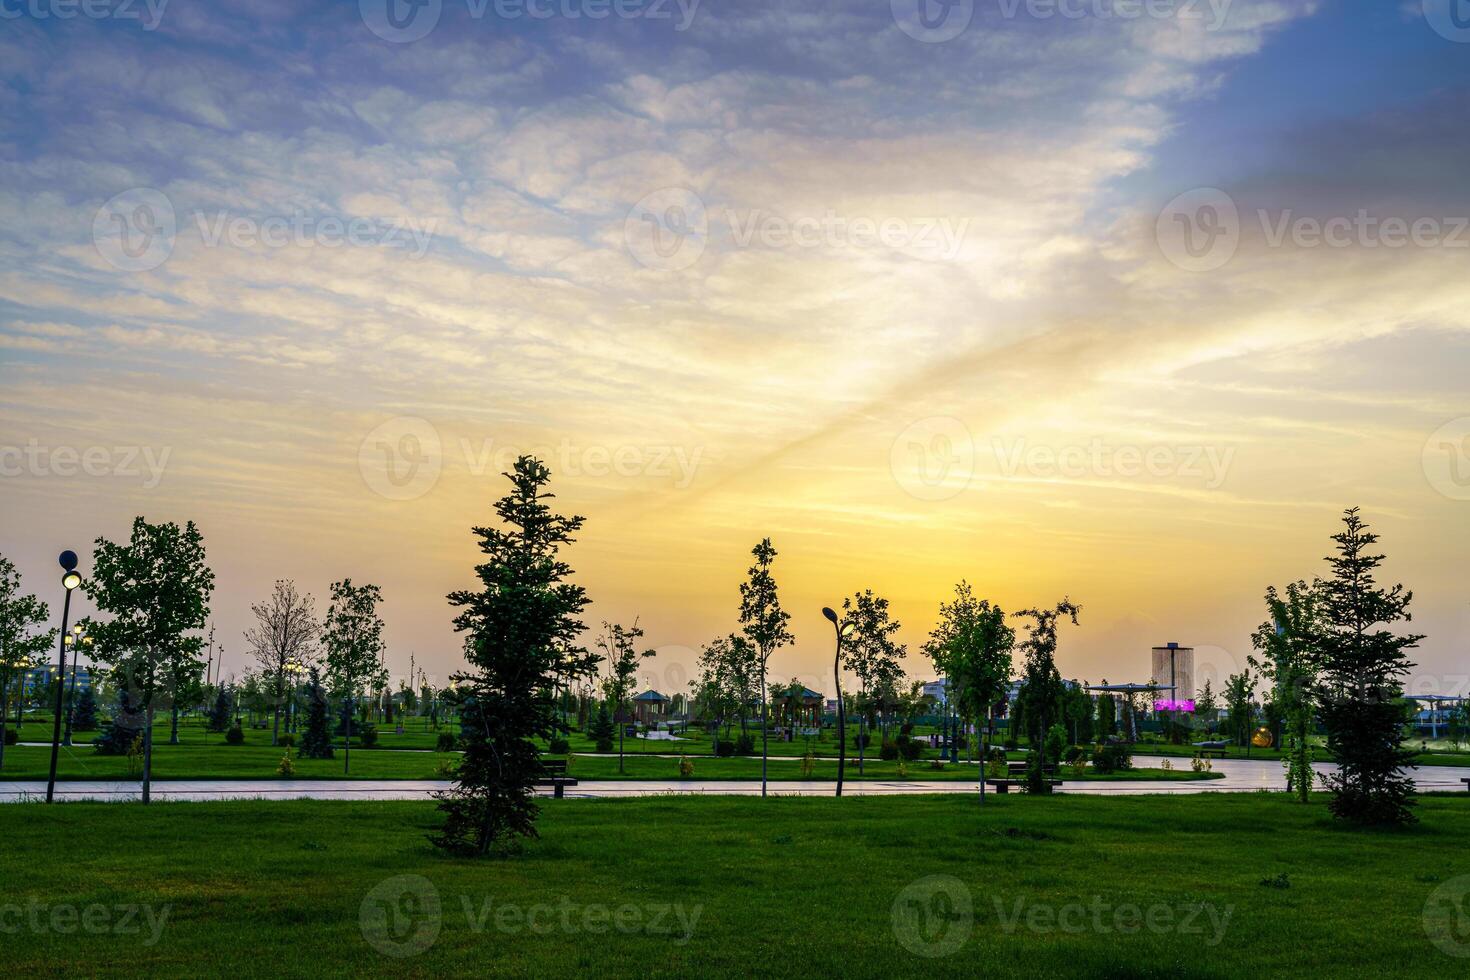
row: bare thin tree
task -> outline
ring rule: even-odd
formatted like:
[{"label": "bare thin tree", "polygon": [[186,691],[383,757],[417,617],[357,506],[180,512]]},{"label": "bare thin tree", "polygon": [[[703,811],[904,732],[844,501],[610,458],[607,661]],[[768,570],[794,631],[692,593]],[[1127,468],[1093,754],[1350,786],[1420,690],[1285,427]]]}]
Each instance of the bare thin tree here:
[{"label": "bare thin tree", "polygon": [[251,609],[258,622],[245,632],[245,638],[262,670],[271,683],[274,705],[272,745],[278,744],[281,712],[287,689],[287,674],[305,668],[313,660],[321,627],[315,612],[314,601],[309,594],[299,592],[291,580],[277,580],[270,596],[265,602],[252,605]]}]

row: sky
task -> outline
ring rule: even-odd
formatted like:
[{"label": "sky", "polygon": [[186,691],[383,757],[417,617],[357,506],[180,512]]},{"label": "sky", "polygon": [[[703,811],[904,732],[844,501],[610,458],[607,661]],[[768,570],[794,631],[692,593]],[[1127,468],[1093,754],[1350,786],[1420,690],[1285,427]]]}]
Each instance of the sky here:
[{"label": "sky", "polygon": [[56,553],[126,536],[133,515],[199,524],[218,580],[211,613],[229,674],[245,668],[249,609],[282,577],[323,599],[339,577],[382,585],[390,667],[402,676],[412,658],[441,681],[462,664],[445,593],[472,584],[474,525],[488,522],[514,455],[533,451],[551,466],[557,506],[588,519],[568,558],[591,598],[587,623],[637,621],[656,650],[643,682],[670,693],[686,688],[699,645],[733,629],[751,547],[769,535],[797,643],[771,659],[771,676],[831,691],[831,631],[819,610],[865,588],[891,599],[917,680],[934,676],[919,647],[959,579],[1009,610],[1073,600],[1083,611],[1062,633],[1057,664],[1072,679],[1145,681],[1152,645],[1194,645],[1200,681],[1243,668],[1268,586],[1319,574],[1343,507],[1361,506],[1388,556],[1383,578],[1412,587],[1419,647],[1411,692],[1470,689],[1470,617],[1463,568],[1470,537],[1470,181],[1470,11],[1461,0],[850,0],[800,3],[651,0],[263,0],[220,5],[188,0],[2,0],[0,11],[0,548],[59,613]]}]

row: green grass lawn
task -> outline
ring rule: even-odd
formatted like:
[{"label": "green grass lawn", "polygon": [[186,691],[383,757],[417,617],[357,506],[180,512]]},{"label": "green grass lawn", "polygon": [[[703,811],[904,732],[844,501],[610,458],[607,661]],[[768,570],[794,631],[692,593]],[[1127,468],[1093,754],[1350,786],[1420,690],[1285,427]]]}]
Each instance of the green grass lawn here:
[{"label": "green grass lawn", "polygon": [[[274,779],[285,750],[258,743],[237,746],[184,744],[178,746],[154,745],[153,778],[160,780],[233,779]],[[437,765],[457,759],[457,754],[410,751],[353,749],[350,774],[344,776],[342,752],[333,761],[292,758],[298,779],[435,779]],[[573,756],[570,773],[580,779],[673,779],[679,777],[678,759],[628,754],[621,775],[616,757]],[[126,757],[100,756],[87,744],[62,749],[58,765],[58,777],[69,780],[120,780],[140,778],[137,770],[130,774]],[[855,760],[848,761],[846,779],[976,780],[977,766],[949,765],[937,771],[926,762],[908,763],[906,776],[900,776],[898,763],[867,759],[860,774]],[[24,745],[7,748],[0,781],[46,779],[49,769],[50,747]],[[694,778],[704,780],[759,780],[760,758],[744,757],[722,759],[694,758]],[[1103,777],[1090,772],[1083,778],[1164,779],[1210,778],[1183,768],[1166,771],[1157,767]],[[805,779],[800,761],[777,759],[768,762],[770,780]],[[819,759],[810,778],[835,781],[836,761]]]},{"label": "green grass lawn", "polygon": [[[1,965],[6,976],[215,976],[481,976],[712,977],[762,975],[877,977],[994,976],[1071,977],[1457,976],[1465,969],[1426,938],[1426,913],[1470,885],[1470,801],[1425,797],[1419,825],[1401,832],[1368,832],[1334,825],[1320,799],[1301,807],[1278,794],[1199,797],[1095,798],[991,798],[982,808],[970,797],[568,800],[544,806],[537,839],[509,860],[463,860],[441,856],[425,841],[438,822],[432,804],[310,802],[0,807]],[[65,859],[41,860],[58,841],[65,842]]]}]

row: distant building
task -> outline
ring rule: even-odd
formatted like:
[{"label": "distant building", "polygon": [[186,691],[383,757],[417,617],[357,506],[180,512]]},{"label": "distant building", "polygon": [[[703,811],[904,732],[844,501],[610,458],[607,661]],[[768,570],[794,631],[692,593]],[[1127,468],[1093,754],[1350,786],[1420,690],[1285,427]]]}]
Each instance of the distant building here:
[{"label": "distant building", "polygon": [[[29,669],[20,675],[21,685],[24,697],[34,697],[36,693],[46,691],[54,681],[58,667],[54,664],[48,664]],[[92,689],[93,681],[89,668],[80,666],[76,671],[76,689],[78,693]],[[66,674],[68,687],[70,690],[72,668],[69,663]]]},{"label": "distant building", "polygon": [[923,685],[923,694],[932,699],[938,705],[943,706],[947,705],[947,679],[934,680]]},{"label": "distant building", "polygon": [[1174,702],[1192,702],[1195,698],[1194,671],[1194,648],[1171,643],[1151,649],[1151,682],[1160,688],[1158,700]]}]

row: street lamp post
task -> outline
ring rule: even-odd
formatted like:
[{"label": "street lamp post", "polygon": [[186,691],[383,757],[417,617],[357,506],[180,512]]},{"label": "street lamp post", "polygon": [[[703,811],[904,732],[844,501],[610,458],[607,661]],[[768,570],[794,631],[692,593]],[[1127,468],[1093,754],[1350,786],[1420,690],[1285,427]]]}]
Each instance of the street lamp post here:
[{"label": "street lamp post", "polygon": [[72,593],[81,583],[81,575],[75,570],[79,560],[74,552],[68,550],[62,552],[58,560],[63,570],[62,582],[65,596],[64,600],[59,657],[59,666],[53,723],[53,737],[46,798],[47,803],[54,802],[55,786],[61,740],[63,700],[66,676],[66,651],[68,632],[69,606]]},{"label": "street lamp post", "polygon": [[72,737],[77,683],[81,648],[92,646],[93,638],[87,634],[80,623],[72,627],[72,663],[69,688],[66,704],[65,726],[62,745],[72,746]]},{"label": "street lamp post", "polygon": [[836,689],[837,711],[837,724],[839,735],[839,749],[836,796],[841,798],[845,768],[845,750],[846,744],[845,709],[840,680],[840,663],[842,640],[853,632],[854,623],[841,624],[834,610],[824,606],[822,611],[825,618],[832,622],[836,636],[834,663],[834,681]]}]

